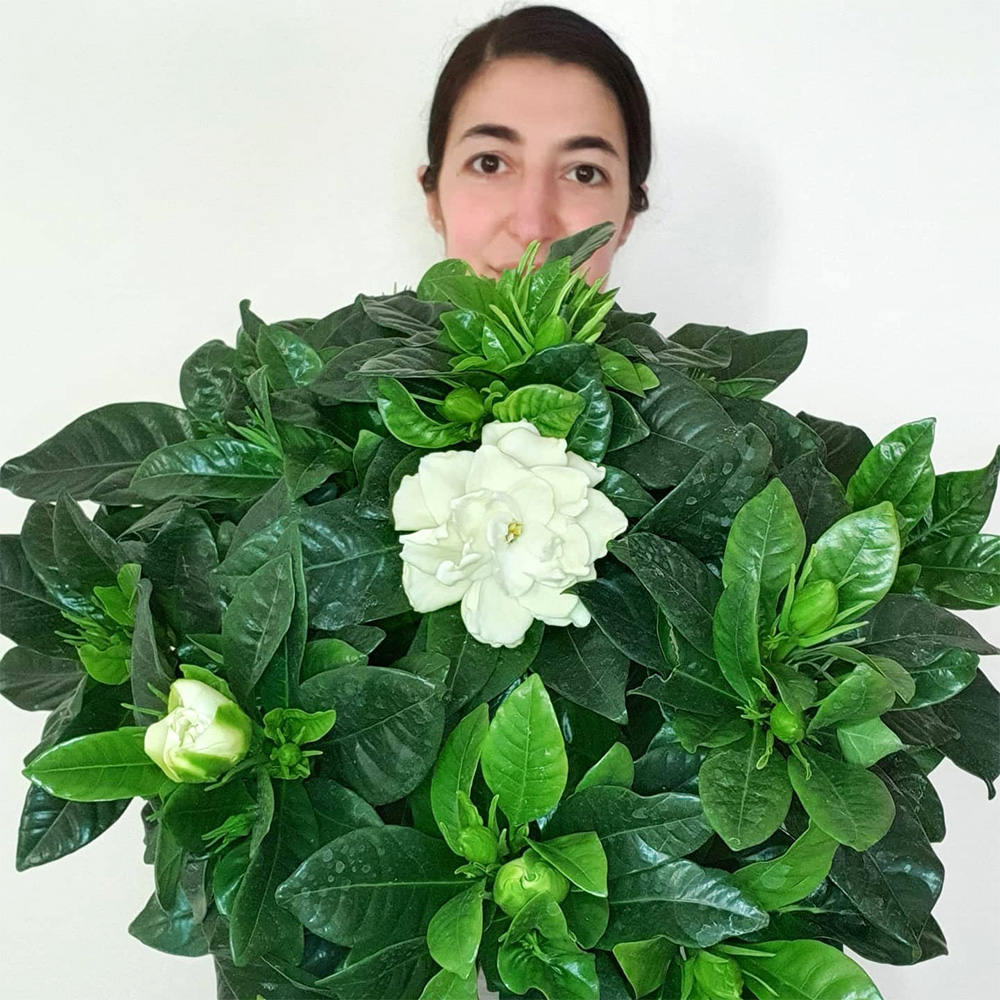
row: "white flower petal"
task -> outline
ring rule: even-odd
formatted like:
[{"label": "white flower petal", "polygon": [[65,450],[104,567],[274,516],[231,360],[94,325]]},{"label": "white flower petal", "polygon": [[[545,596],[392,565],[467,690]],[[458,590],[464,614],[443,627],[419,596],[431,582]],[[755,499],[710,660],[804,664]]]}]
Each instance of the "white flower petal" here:
[{"label": "white flower petal", "polygon": [[586,508],[589,483],[589,479],[585,472],[578,469],[567,467],[544,466],[532,469],[536,476],[542,479],[552,487],[555,497],[556,507],[562,515],[575,516]]},{"label": "white flower petal", "polygon": [[396,530],[413,530],[433,527],[439,523],[426,505],[419,474],[403,476],[392,501],[392,514]]},{"label": "white flower petal", "polygon": [[590,561],[602,558],[607,554],[607,542],[627,530],[628,522],[624,514],[603,494],[593,489],[590,494],[587,509],[581,513],[577,519],[577,523],[586,533],[590,543]]},{"label": "white flower petal", "polygon": [[512,648],[521,644],[534,619],[532,614],[515,599],[507,595],[495,579],[490,578],[474,583],[463,597],[461,610],[463,621],[471,635],[479,641],[495,647],[502,646]]},{"label": "white flower petal", "polygon": [[511,430],[498,442],[497,447],[505,454],[530,467],[541,466],[552,466],[563,467],[567,465],[566,450],[566,441],[562,438],[543,437],[533,425],[529,424],[524,427],[517,427]]},{"label": "white flower petal", "polygon": [[531,471],[513,458],[503,453],[499,448],[489,445],[484,445],[474,453],[473,461],[468,475],[467,486],[469,491],[483,490],[505,492],[517,482],[532,475]]},{"label": "white flower petal", "polygon": [[520,428],[528,428],[535,430],[534,425],[526,420],[514,421],[516,422],[493,421],[486,424],[482,427],[481,440],[483,445],[497,445],[502,438],[513,431]]},{"label": "white flower petal", "polygon": [[439,581],[432,575],[421,571],[409,563],[403,563],[402,578],[404,590],[413,609],[421,613],[427,613],[460,601],[471,585],[465,580],[453,585],[447,585]]},{"label": "white flower petal", "polygon": [[446,451],[432,453],[422,457],[419,464],[419,476],[423,497],[427,508],[436,523],[443,522],[448,516],[452,501],[466,494],[468,490],[466,483],[475,453],[470,451]]},{"label": "white flower petal", "polygon": [[546,481],[536,475],[530,475],[513,484],[506,492],[516,505],[518,515],[517,520],[522,524],[530,522],[546,524],[556,511],[555,496],[552,486]]},{"label": "white flower petal", "polygon": [[568,465],[573,468],[583,472],[587,475],[591,486],[595,486],[603,480],[606,474],[606,469],[590,461],[585,459],[573,452],[567,452]]},{"label": "white flower petal", "polygon": [[577,595],[562,593],[552,588],[537,583],[532,589],[519,597],[520,604],[531,612],[533,616],[550,625],[567,626],[571,623],[583,627],[591,621],[591,615]]}]

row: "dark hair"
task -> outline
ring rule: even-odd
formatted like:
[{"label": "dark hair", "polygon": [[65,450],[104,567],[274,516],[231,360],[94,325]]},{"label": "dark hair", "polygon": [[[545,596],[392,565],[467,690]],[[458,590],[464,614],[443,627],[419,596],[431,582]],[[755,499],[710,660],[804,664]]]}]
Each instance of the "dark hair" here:
[{"label": "dark hair", "polygon": [[624,123],[628,147],[630,197],[629,212],[644,212],[650,205],[641,184],[647,179],[651,161],[651,128],[647,94],[631,60],[601,28],[573,11],[558,6],[536,5],[521,8],[489,20],[467,34],[456,46],[440,75],[431,105],[427,141],[429,165],[422,178],[423,189],[428,195],[435,192],[453,110],[465,87],[486,63],[509,56],[545,56],[561,64],[576,64],[591,70],[615,95]]}]

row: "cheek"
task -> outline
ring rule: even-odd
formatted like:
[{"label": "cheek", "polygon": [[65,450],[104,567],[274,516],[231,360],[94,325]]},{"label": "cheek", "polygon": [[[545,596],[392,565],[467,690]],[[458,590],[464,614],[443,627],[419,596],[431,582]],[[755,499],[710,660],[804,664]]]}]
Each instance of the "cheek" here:
[{"label": "cheek", "polygon": [[[601,248],[587,261],[587,274],[586,279],[588,283],[592,283],[610,272],[616,247],[614,240]],[[610,287],[609,279],[601,290],[606,292]]]},{"label": "cheek", "polygon": [[455,190],[442,197],[442,208],[447,234],[447,257],[466,259],[476,267],[483,265],[482,256],[496,229],[497,207],[473,191]]}]

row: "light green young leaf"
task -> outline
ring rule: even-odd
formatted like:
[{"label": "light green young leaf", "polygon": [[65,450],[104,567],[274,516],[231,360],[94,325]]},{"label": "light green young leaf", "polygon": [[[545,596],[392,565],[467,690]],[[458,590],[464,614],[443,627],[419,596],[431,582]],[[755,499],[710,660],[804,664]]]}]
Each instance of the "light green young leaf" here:
[{"label": "light green young leaf", "polygon": [[492,791],[499,796],[499,805],[513,826],[517,826],[538,818],[558,804],[567,783],[568,763],[563,737],[549,696],[539,676],[534,673],[516,688],[499,707],[484,741],[481,760],[484,779]]}]

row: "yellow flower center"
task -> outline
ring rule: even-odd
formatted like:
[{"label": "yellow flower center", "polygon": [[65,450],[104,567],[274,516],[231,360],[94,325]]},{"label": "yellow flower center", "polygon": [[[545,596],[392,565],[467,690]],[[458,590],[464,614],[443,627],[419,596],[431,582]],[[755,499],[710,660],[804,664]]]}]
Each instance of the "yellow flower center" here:
[{"label": "yellow flower center", "polygon": [[521,523],[514,521],[510,521],[507,527],[506,540],[509,544],[522,534],[523,526]]}]

